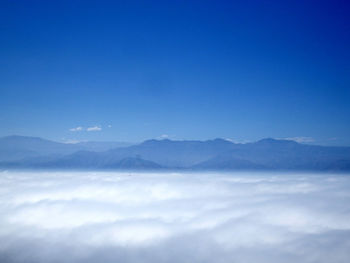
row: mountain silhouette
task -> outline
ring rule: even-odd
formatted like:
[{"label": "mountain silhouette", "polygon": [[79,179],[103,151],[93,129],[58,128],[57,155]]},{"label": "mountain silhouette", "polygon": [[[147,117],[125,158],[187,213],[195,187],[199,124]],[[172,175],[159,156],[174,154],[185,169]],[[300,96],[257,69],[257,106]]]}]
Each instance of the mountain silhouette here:
[{"label": "mountain silhouette", "polygon": [[34,137],[11,136],[0,139],[0,168],[29,168],[52,169],[179,169],[202,170],[287,170],[350,171],[350,147],[331,147],[302,144],[288,140],[278,140],[270,138],[251,143],[238,144],[222,139],[202,141],[191,140],[177,141],[167,139],[163,140],[147,140],[141,143],[125,147],[119,147],[105,151],[97,151],[86,150],[80,145],[59,143]]}]

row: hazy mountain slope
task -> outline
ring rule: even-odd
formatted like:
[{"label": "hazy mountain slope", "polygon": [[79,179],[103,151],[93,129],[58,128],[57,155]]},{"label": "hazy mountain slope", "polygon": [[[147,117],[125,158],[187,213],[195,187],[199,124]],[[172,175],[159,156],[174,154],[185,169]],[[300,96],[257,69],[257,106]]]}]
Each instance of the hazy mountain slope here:
[{"label": "hazy mountain slope", "polygon": [[241,159],[249,161],[255,164],[270,168],[271,169],[289,169],[312,170],[331,170],[329,169],[341,170],[348,169],[348,164],[350,161],[350,147],[329,147],[309,145],[300,144],[293,141],[268,139],[264,139],[257,142],[240,145],[231,151],[226,153],[220,154],[220,158],[216,156],[212,161],[212,166],[214,166],[214,159],[218,162],[216,166],[219,168],[221,166],[220,159],[227,159],[232,158],[232,160]]},{"label": "hazy mountain slope", "polygon": [[[210,159],[220,153],[232,150],[235,144],[225,140],[219,139],[203,141],[182,141],[160,140],[149,140],[134,146],[118,148],[104,152],[78,151],[72,154],[65,155],[49,161],[48,162],[42,161],[42,158],[28,158],[16,163],[21,163],[21,166],[37,166],[57,168],[61,167],[64,168],[74,167],[95,168],[110,166],[112,166],[119,161],[126,158],[135,158],[138,160],[147,160],[157,165],[153,166],[176,168],[182,168],[189,167],[197,163]],[[1,166],[5,166],[4,162]]]},{"label": "hazy mountain slope", "polygon": [[129,170],[138,169],[159,169],[163,167],[158,164],[147,160],[146,160],[136,157],[129,157],[121,159],[117,162],[105,164],[102,168],[113,169],[131,169]]},{"label": "hazy mountain slope", "polygon": [[18,161],[8,162],[4,162],[0,163],[0,167],[15,168],[23,168],[33,169],[37,168],[44,169],[157,169],[162,168],[160,165],[150,161],[142,159],[138,157],[115,158],[110,156],[103,153],[95,152],[84,151],[80,151],[69,155],[61,156],[57,156],[37,157],[25,159]]},{"label": "hazy mountain slope", "polygon": [[250,170],[263,169],[267,169],[267,167],[263,165],[254,163],[250,161],[238,158],[235,157],[225,153],[226,154],[221,154],[215,157],[203,162],[197,164],[191,167],[194,169],[205,170],[234,170],[245,169]]},{"label": "hazy mountain slope", "polygon": [[51,155],[64,155],[71,154],[75,152],[84,150],[91,151],[106,151],[118,147],[123,147],[130,146],[130,143],[116,142],[82,142],[74,144],[66,143],[61,143],[43,139],[38,137],[18,136],[9,136],[0,138],[0,161],[5,162],[26,159],[34,157],[39,157]]},{"label": "hazy mountain slope", "polygon": [[[49,141],[38,138],[21,138],[11,137],[1,143],[7,147],[0,148],[3,154],[10,152],[8,157],[0,162],[0,167],[7,168],[44,168],[67,169],[72,168],[77,169],[81,168],[88,169],[109,169],[135,168],[156,169],[160,168],[183,169],[231,170],[240,169],[272,169],[295,170],[350,170],[350,147],[328,147],[300,144],[293,141],[269,139],[264,139],[254,143],[240,144],[235,144],[222,139],[203,141],[182,141],[160,140],[149,140],[137,145],[112,149],[104,152],[76,150],[77,145],[68,145]],[[17,159],[21,154],[27,157],[20,160],[13,159],[15,155]],[[30,151],[34,148],[38,151]]]},{"label": "hazy mountain slope", "polygon": [[72,153],[80,149],[80,147],[73,144],[67,144],[55,142],[36,137],[16,136],[9,136],[0,138],[0,161],[10,161],[39,156],[55,154],[67,154]]},{"label": "hazy mountain slope", "polygon": [[134,144],[125,142],[121,142],[105,141],[107,142],[101,141],[87,141],[85,142],[81,142],[74,144],[77,146],[82,147],[80,148],[89,151],[94,151],[101,152],[116,148],[123,147],[128,147]]},{"label": "hazy mountain slope", "polygon": [[112,156],[124,157],[137,156],[143,159],[152,161],[167,167],[189,167],[195,164],[209,159],[220,153],[232,150],[235,146],[235,144],[226,140],[219,139],[204,141],[174,141],[165,139],[167,140],[149,140],[137,145],[129,147],[115,149],[108,152]]}]

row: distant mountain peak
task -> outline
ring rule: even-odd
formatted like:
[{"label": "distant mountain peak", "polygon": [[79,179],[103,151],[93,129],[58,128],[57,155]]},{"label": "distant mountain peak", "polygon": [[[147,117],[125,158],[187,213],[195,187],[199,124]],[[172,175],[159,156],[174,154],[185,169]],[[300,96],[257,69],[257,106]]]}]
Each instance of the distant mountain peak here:
[{"label": "distant mountain peak", "polygon": [[207,142],[222,143],[228,144],[227,143],[233,144],[235,143],[227,139],[220,138],[216,138],[214,139],[205,141]]},{"label": "distant mountain peak", "polygon": [[160,143],[163,141],[168,140],[168,139],[161,140],[155,139],[148,139],[150,140],[146,140],[141,143],[143,145],[150,145]]},{"label": "distant mountain peak", "polygon": [[233,142],[229,140],[221,138],[217,138],[203,141],[199,140],[172,140],[167,138],[165,139],[152,139],[146,140],[141,144],[149,144],[166,143],[190,143],[194,142],[201,143],[213,143],[211,142],[218,143],[232,143],[233,145]]},{"label": "distant mountain peak", "polygon": [[185,140],[155,139],[147,140],[140,144],[132,145],[128,147],[122,147],[116,142],[89,142],[74,144],[66,144],[47,140],[36,137],[29,137],[14,135],[0,138],[0,167],[21,168],[27,167],[50,168],[78,168],[101,169],[157,169],[161,168],[182,169],[250,169],[325,170],[350,170],[350,147],[324,147],[301,144],[291,140],[268,138],[252,143],[239,144],[220,138],[203,141],[195,140]]}]

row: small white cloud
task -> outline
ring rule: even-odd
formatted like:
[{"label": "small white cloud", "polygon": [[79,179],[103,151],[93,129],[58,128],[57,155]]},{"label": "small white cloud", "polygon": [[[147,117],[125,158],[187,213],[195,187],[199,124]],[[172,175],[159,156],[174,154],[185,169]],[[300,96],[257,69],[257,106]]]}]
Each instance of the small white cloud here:
[{"label": "small white cloud", "polygon": [[69,144],[76,144],[81,142],[82,141],[71,139],[67,139],[69,140],[64,140],[63,144],[64,143]]},{"label": "small white cloud", "polygon": [[243,144],[250,143],[253,141],[247,140],[238,140],[229,138],[225,138],[225,140],[230,142],[238,144]]},{"label": "small white cloud", "polygon": [[162,134],[160,137],[160,139],[168,139],[169,137],[170,136],[166,134]]},{"label": "small white cloud", "polygon": [[300,143],[307,143],[316,141],[313,139],[315,138],[309,137],[305,137],[302,136],[298,137],[294,137],[280,138],[286,140],[290,140]]},{"label": "small white cloud", "polygon": [[82,131],[83,129],[83,127],[79,126],[74,128],[69,129],[70,131],[75,132]]},{"label": "small white cloud", "polygon": [[85,130],[90,131],[100,131],[103,129],[101,127],[97,126],[92,126],[94,127],[89,127]]}]

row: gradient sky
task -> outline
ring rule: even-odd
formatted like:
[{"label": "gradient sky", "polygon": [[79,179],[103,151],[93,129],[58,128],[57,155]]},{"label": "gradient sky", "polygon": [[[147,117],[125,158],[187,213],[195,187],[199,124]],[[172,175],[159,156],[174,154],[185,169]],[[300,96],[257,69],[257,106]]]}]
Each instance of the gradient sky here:
[{"label": "gradient sky", "polygon": [[[301,140],[330,145],[350,145],[350,5],[348,1],[123,1],[0,1],[0,136],[15,134],[37,136],[57,140],[111,140],[136,142],[151,138],[169,137],[175,139],[209,139],[219,137],[242,141],[257,140],[266,137],[282,138],[307,137]],[[81,131],[69,130],[81,126]],[[102,129],[85,130],[95,126]]]}]

